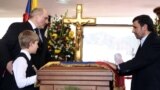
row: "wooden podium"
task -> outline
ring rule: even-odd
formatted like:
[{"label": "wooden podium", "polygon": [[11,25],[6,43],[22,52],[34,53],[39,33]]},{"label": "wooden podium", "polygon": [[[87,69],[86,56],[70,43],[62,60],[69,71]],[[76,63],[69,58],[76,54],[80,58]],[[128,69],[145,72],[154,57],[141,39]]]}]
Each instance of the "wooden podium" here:
[{"label": "wooden podium", "polygon": [[81,65],[76,66],[68,65],[51,65],[51,66],[43,68],[38,71],[38,78],[40,86],[40,90],[113,90],[113,73],[109,70],[105,69],[101,67],[99,67],[92,65],[93,66]]}]

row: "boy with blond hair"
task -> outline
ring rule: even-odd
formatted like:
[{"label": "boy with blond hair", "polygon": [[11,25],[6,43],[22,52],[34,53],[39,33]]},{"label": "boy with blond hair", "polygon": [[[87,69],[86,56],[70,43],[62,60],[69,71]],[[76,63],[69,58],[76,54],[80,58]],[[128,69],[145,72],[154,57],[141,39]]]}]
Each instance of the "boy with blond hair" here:
[{"label": "boy with blond hair", "polygon": [[25,30],[19,34],[18,38],[20,47],[21,47],[21,49],[20,53],[16,59],[13,63],[13,73],[15,81],[14,86],[13,84],[13,89],[11,90],[35,90],[36,88],[34,87],[34,83],[36,83],[37,79],[37,77],[35,69],[33,66],[34,66],[31,60],[31,54],[35,54],[38,48],[39,37],[38,36],[36,33],[30,30]]}]

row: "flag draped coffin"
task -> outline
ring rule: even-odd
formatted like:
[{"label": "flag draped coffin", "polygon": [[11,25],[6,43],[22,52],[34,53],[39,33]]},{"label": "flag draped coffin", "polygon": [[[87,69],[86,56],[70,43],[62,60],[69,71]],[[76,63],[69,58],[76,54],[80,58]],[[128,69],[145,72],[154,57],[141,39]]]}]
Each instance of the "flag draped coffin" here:
[{"label": "flag draped coffin", "polygon": [[109,70],[102,67],[99,67],[95,64],[91,63],[87,64],[82,63],[70,64],[67,63],[63,64],[51,64],[46,65],[39,70],[38,73],[38,79],[40,87],[40,90],[113,90],[113,73]]}]

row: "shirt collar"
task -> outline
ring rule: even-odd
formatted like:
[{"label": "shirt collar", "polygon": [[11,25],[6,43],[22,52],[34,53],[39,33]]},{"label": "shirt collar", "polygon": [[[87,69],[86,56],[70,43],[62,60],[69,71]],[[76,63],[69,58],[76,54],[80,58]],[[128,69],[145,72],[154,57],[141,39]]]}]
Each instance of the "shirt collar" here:
[{"label": "shirt collar", "polygon": [[30,20],[27,21],[31,24],[31,25],[33,29],[36,29],[36,25]]},{"label": "shirt collar", "polygon": [[149,34],[145,36],[140,40],[141,47],[142,47],[144,42],[148,36]]},{"label": "shirt collar", "polygon": [[28,58],[30,60],[31,60],[31,56],[29,52],[23,49],[20,51],[25,54]]}]

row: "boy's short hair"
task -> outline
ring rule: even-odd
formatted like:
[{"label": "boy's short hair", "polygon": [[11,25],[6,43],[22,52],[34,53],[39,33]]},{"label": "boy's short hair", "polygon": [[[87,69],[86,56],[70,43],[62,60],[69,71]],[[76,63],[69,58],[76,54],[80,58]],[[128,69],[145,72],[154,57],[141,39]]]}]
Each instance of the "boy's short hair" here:
[{"label": "boy's short hair", "polygon": [[39,39],[38,35],[34,32],[30,30],[25,30],[19,34],[18,38],[20,47],[22,48],[20,49],[29,48],[29,44],[32,42],[33,44],[35,41],[39,41]]}]

